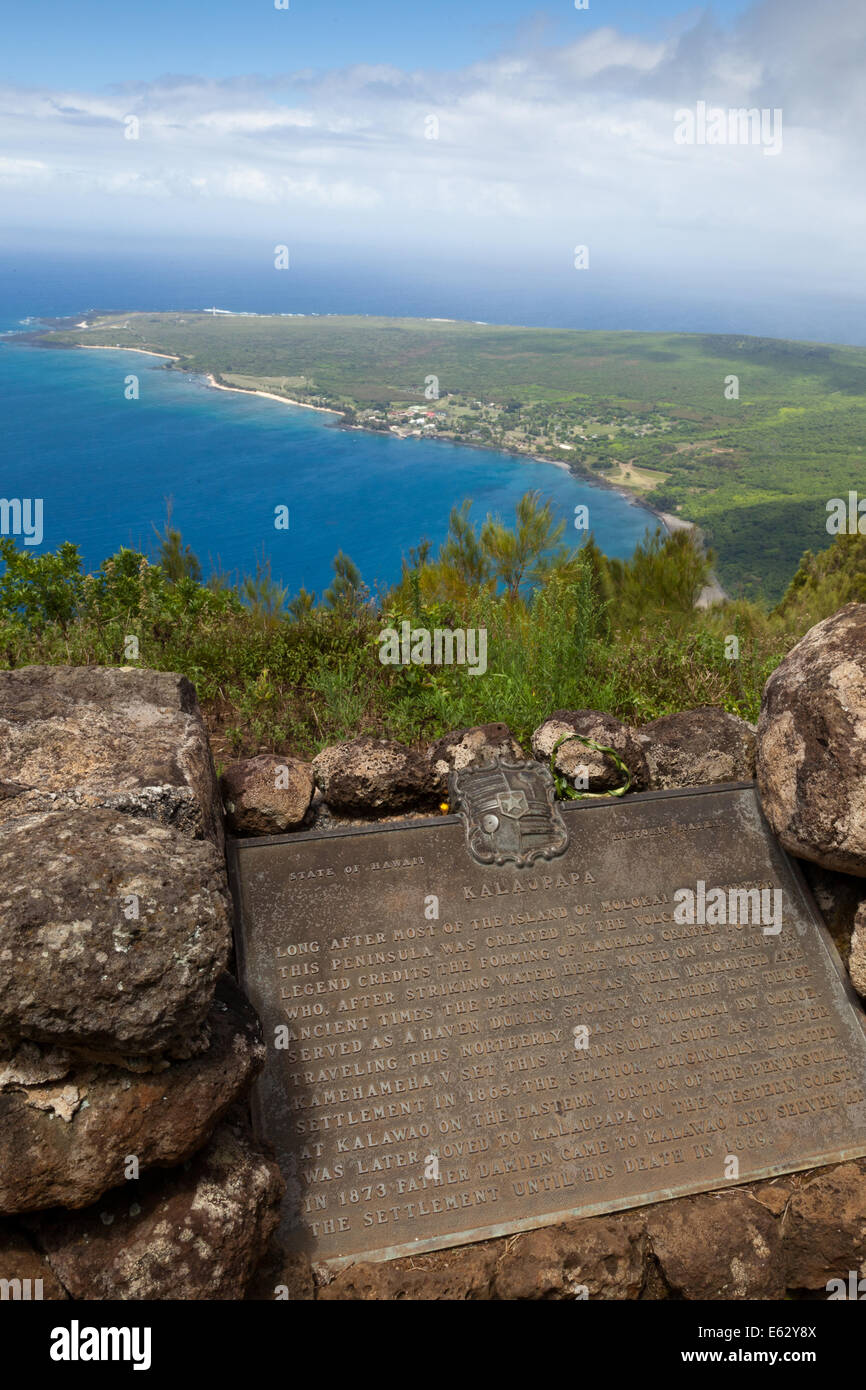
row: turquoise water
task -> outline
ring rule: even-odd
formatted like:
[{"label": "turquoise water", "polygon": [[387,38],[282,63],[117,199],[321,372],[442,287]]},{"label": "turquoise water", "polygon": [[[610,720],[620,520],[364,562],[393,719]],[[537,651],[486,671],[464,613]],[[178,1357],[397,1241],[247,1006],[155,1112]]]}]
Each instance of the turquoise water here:
[{"label": "turquoise water", "polygon": [[[7,343],[0,345],[0,407],[3,423],[2,497],[43,498],[43,551],[70,539],[79,545],[88,570],[124,544],[151,550],[171,496],[174,520],[207,572],[218,564],[227,571],[250,572],[263,552],[272,558],[273,573],[294,593],[302,585],[320,592],[330,582],[332,557],[341,548],[353,558],[371,588],[398,578],[402,556],[424,536],[437,544],[445,537],[451,506],[471,496],[476,522],[491,511],[510,521],[519,496],[537,487],[568,525],[567,538],[578,543],[582,534],[573,529],[574,506],[587,504],[594,537],[610,556],[628,556],[654,517],[614,492],[580,483],[555,466],[432,440],[408,440],[334,428],[333,417],[267,400],[214,390],[203,379],[166,370],[157,358],[117,351],[50,350]],[[125,382],[130,373],[139,377],[139,400],[125,400]],[[289,507],[289,530],[274,529],[275,507]],[[18,319],[7,318],[0,330],[18,327]]]}]

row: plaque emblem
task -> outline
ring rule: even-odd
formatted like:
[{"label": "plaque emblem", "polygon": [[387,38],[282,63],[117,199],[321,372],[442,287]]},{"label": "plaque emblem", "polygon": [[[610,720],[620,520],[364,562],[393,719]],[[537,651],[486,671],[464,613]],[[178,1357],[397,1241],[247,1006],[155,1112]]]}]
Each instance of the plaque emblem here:
[{"label": "plaque emblem", "polygon": [[451,807],[463,817],[468,852],[477,863],[502,865],[512,861],[518,868],[527,867],[540,858],[548,860],[562,854],[568,846],[568,832],[555,800],[555,787],[549,768],[536,762],[512,763],[499,758],[481,767],[452,772],[449,778],[449,799]]}]

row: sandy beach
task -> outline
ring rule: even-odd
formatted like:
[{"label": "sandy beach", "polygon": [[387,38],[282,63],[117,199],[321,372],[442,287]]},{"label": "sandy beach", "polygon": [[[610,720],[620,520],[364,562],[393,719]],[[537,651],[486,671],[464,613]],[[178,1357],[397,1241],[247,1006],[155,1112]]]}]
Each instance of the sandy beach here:
[{"label": "sandy beach", "polygon": [[679,530],[691,530],[695,529],[695,524],[675,514],[661,511],[657,513],[664,523],[670,533]]},{"label": "sandy beach", "polygon": [[567,462],[563,461],[520,454],[516,454],[513,456],[533,462],[547,464],[562,469],[573,476],[572,471]]},{"label": "sandy beach", "polygon": [[210,386],[214,389],[259,397],[276,401],[283,404],[311,410],[339,417],[341,412],[332,408],[317,407],[306,402],[299,401],[269,392],[238,387],[231,387],[217,382],[213,374],[207,373],[207,380]]},{"label": "sandy beach", "polygon": [[[339,417],[342,413],[337,410],[315,406],[305,402],[292,399],[270,392],[239,387],[231,387],[217,382],[213,374],[209,373],[205,375],[209,385],[214,389],[261,397],[289,405]],[[180,361],[178,356],[130,346],[120,345],[115,346],[100,344],[78,344],[77,346],[85,350],[121,351],[134,352],[155,357],[163,360]]]},{"label": "sandy beach", "polygon": [[181,360],[177,356],[129,346],[121,345],[112,346],[97,344],[77,344],[78,347],[85,350],[99,350],[135,352],[140,354],[153,356],[162,359],[176,361]]}]

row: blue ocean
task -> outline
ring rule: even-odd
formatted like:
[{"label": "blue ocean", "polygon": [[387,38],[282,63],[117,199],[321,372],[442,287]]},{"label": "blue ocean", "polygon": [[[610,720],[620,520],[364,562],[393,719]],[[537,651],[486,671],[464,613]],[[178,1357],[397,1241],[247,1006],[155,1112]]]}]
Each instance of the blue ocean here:
[{"label": "blue ocean", "polygon": [[[258,558],[270,557],[273,574],[294,594],[302,585],[319,593],[330,583],[333,556],[341,549],[354,559],[371,590],[397,580],[403,556],[424,537],[438,545],[446,534],[450,509],[468,496],[478,523],[490,512],[511,521],[518,498],[530,488],[549,498],[575,544],[582,538],[573,528],[575,506],[586,504],[595,539],[610,556],[627,557],[654,517],[615,492],[577,482],[563,468],[440,441],[389,437],[337,428],[333,417],[269,400],[211,389],[204,378],[168,371],[157,358],[118,351],[50,350],[16,343],[14,337],[0,341],[0,404],[3,426],[2,497],[43,498],[44,533],[38,550],[55,549],[63,540],[76,542],[89,571],[124,544],[153,552],[170,498],[174,523],[208,572],[217,567],[234,575],[253,572]],[[50,278],[0,277],[0,333],[20,333],[25,316],[82,313],[93,307],[178,307],[180,287],[122,283],[91,268],[89,280],[51,284]],[[139,378],[139,399],[126,399],[125,384],[131,373]],[[275,508],[288,507],[289,529],[275,530]],[[185,301],[194,309],[206,287]]]}]

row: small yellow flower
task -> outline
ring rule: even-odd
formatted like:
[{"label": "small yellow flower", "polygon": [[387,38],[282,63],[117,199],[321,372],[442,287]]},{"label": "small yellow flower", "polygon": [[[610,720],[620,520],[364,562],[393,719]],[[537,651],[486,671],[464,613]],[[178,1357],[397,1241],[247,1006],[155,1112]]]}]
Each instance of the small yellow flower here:
[{"label": "small yellow flower", "polygon": [[449,806],[448,802],[442,802],[439,806],[440,813],[447,814],[449,810]]}]

